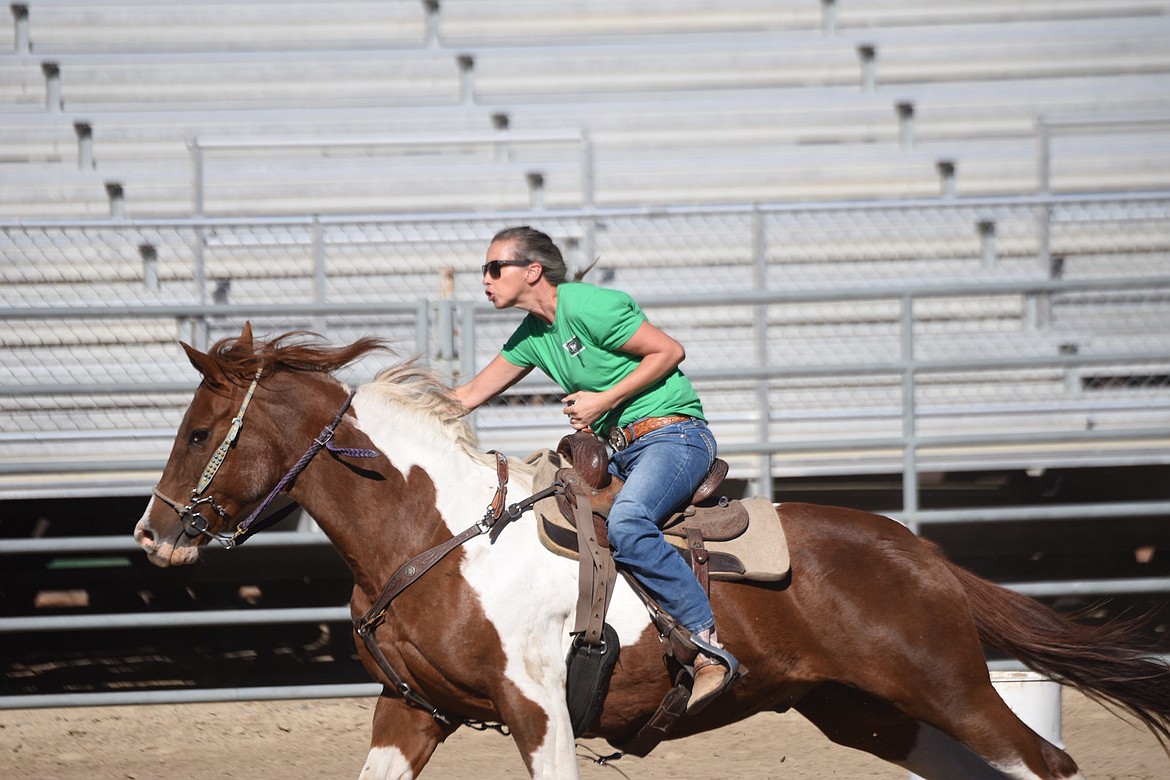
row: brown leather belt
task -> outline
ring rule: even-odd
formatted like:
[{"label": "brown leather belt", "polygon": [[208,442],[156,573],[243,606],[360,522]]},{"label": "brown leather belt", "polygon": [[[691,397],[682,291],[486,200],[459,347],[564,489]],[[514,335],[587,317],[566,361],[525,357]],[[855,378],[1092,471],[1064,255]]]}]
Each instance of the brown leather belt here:
[{"label": "brown leather belt", "polygon": [[617,451],[622,451],[639,438],[653,431],[672,424],[692,419],[685,415],[667,415],[669,416],[646,418],[636,421],[626,426],[612,428],[608,436],[608,443]]}]

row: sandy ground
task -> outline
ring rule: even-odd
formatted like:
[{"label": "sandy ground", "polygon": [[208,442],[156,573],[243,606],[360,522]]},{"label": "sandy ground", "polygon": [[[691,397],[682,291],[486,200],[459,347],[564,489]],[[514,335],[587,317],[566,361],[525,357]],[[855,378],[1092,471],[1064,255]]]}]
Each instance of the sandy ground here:
[{"label": "sandy ground", "polygon": [[[276,778],[302,780],[357,777],[367,751],[372,699],[331,699],[0,711],[0,778],[51,780],[143,780],[159,778],[202,780]],[[905,780],[906,772],[869,756],[833,745],[797,714],[765,714],[710,734],[663,744],[644,759],[627,757],[603,767],[589,761],[594,752],[610,752],[604,741],[581,741],[578,750],[583,779],[670,778],[677,780],[703,780],[715,776],[758,780],[818,778]],[[1170,760],[1147,731],[1122,720],[1078,694],[1066,691],[1063,700],[1063,740],[1087,777],[1096,780],[1159,780],[1170,776]],[[528,777],[509,738],[463,729],[441,746],[422,775],[427,778],[481,778],[487,780]]]}]

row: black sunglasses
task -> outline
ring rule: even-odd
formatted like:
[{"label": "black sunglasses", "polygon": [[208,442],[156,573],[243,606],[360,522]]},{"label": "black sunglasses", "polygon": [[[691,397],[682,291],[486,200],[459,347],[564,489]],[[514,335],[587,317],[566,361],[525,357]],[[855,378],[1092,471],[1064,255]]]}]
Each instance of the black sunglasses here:
[{"label": "black sunglasses", "polygon": [[530,265],[531,261],[520,259],[511,259],[507,260],[493,260],[481,266],[481,275],[487,275],[494,280],[499,279],[501,275],[501,268],[504,266],[523,266]]}]

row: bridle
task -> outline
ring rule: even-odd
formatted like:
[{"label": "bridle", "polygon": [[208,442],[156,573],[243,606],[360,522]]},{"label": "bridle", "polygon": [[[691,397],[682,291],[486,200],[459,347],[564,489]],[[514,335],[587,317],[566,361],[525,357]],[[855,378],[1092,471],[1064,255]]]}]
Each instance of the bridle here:
[{"label": "bridle", "polygon": [[334,434],[352,403],[355,394],[352,390],[333,419],[314,440],[306,452],[271,490],[263,501],[230,533],[217,533],[210,530],[208,518],[199,510],[206,505],[227,525],[231,526],[231,515],[210,493],[203,495],[210,486],[227,454],[238,438],[246,414],[263,372],[262,367],[256,373],[223,441],[212,455],[197,484],[192,490],[187,504],[183,505],[161,493],[156,486],[152,493],[178,514],[184,536],[191,538],[202,536],[219,543],[227,549],[240,545],[251,535],[280,521],[296,510],[296,503],[285,507],[260,521],[261,516],[278,494],[302,472],[313,458],[324,448],[337,455],[361,458],[371,458],[380,455],[378,450],[335,447],[332,443]]}]

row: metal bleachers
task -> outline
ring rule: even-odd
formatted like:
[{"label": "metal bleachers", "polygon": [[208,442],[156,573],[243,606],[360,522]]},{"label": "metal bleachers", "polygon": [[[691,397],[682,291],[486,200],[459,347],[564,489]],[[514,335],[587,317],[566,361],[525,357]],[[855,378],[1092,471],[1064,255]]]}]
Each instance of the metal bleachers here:
[{"label": "metal bleachers", "polygon": [[[757,324],[767,325],[769,365],[896,360],[901,350],[897,296],[852,302],[858,290],[925,284],[1016,285],[1006,292],[922,299],[915,307],[915,354],[920,360],[1019,359],[1157,351],[1157,339],[1119,311],[1163,323],[1162,292],[1032,294],[1028,285],[1162,275],[1168,250],[1164,201],[1038,207],[1009,197],[1098,192],[1110,197],[1170,189],[1170,124],[1140,123],[1116,132],[1068,129],[1050,138],[1047,178],[1041,178],[1038,122],[1049,116],[1113,120],[1170,116],[1170,2],[1150,0],[823,3],[816,0],[722,4],[695,0],[577,3],[490,0],[209,3],[172,0],[30,0],[0,63],[0,219],[6,219],[3,304],[10,307],[181,307],[216,302],[290,309],[256,319],[271,328],[322,326],[336,339],[378,326],[378,315],[300,314],[305,303],[361,306],[431,301],[437,324],[446,305],[476,306],[483,239],[513,214],[552,230],[578,267],[601,257],[592,279],[646,297],[842,290],[846,299],[714,306],[698,315],[690,305],[659,304],[652,313],[687,342],[699,371],[729,372],[760,360]],[[199,317],[175,316],[138,325],[122,318],[5,321],[13,385],[53,384],[71,373],[97,384],[144,381],[153,366],[184,373],[174,340],[191,337]],[[896,380],[795,377],[769,391],[789,410],[778,436],[863,417],[874,431],[896,427]],[[1068,375],[1046,366],[1006,377],[922,379],[939,410],[1023,395],[1037,408],[1081,403]],[[753,437],[756,392],[732,381],[719,386],[711,403],[744,441]],[[509,320],[477,312],[471,365],[482,364],[510,329]],[[72,408],[77,399],[11,402],[46,425],[46,409]],[[484,414],[488,434],[511,436],[507,412]],[[211,322],[201,336],[229,335],[235,324]],[[832,204],[889,202],[839,211]]]},{"label": "metal bleachers", "polygon": [[[274,139],[275,149],[252,148],[250,164],[232,166],[229,181],[208,180],[208,213],[243,214],[482,208],[515,208],[529,172],[542,173],[549,207],[580,204],[578,152],[563,148],[558,159],[535,160],[514,173],[485,171],[458,148],[423,164],[435,173],[429,188],[398,200],[377,189],[427,177],[401,150],[374,150],[352,165],[338,164],[333,184],[307,172],[310,155],[326,165],[340,154],[325,143],[309,154],[280,151],[279,140],[449,132],[588,132],[595,152],[596,203],[606,205],[927,196],[950,190],[963,196],[1031,191],[1037,116],[1055,113],[1108,117],[1167,109],[1169,15],[1164,2],[984,3],[825,5],[811,0],[736,5],[661,2],[577,4],[462,2],[436,4],[345,2],[323,11],[308,3],[107,2],[27,3],[27,51],[15,51],[0,70],[0,154],[6,159],[94,166],[102,177],[86,192],[42,176],[43,197],[32,198],[23,216],[96,216],[106,181],[121,183],[126,216],[181,216],[191,201],[190,142],[200,137]],[[1160,187],[1170,181],[1162,129],[1139,143],[1062,140],[1050,188],[1058,192]],[[953,191],[940,184],[939,160],[955,165]],[[510,194],[495,198],[475,182],[497,179]],[[229,192],[215,205],[217,183]]]}]

